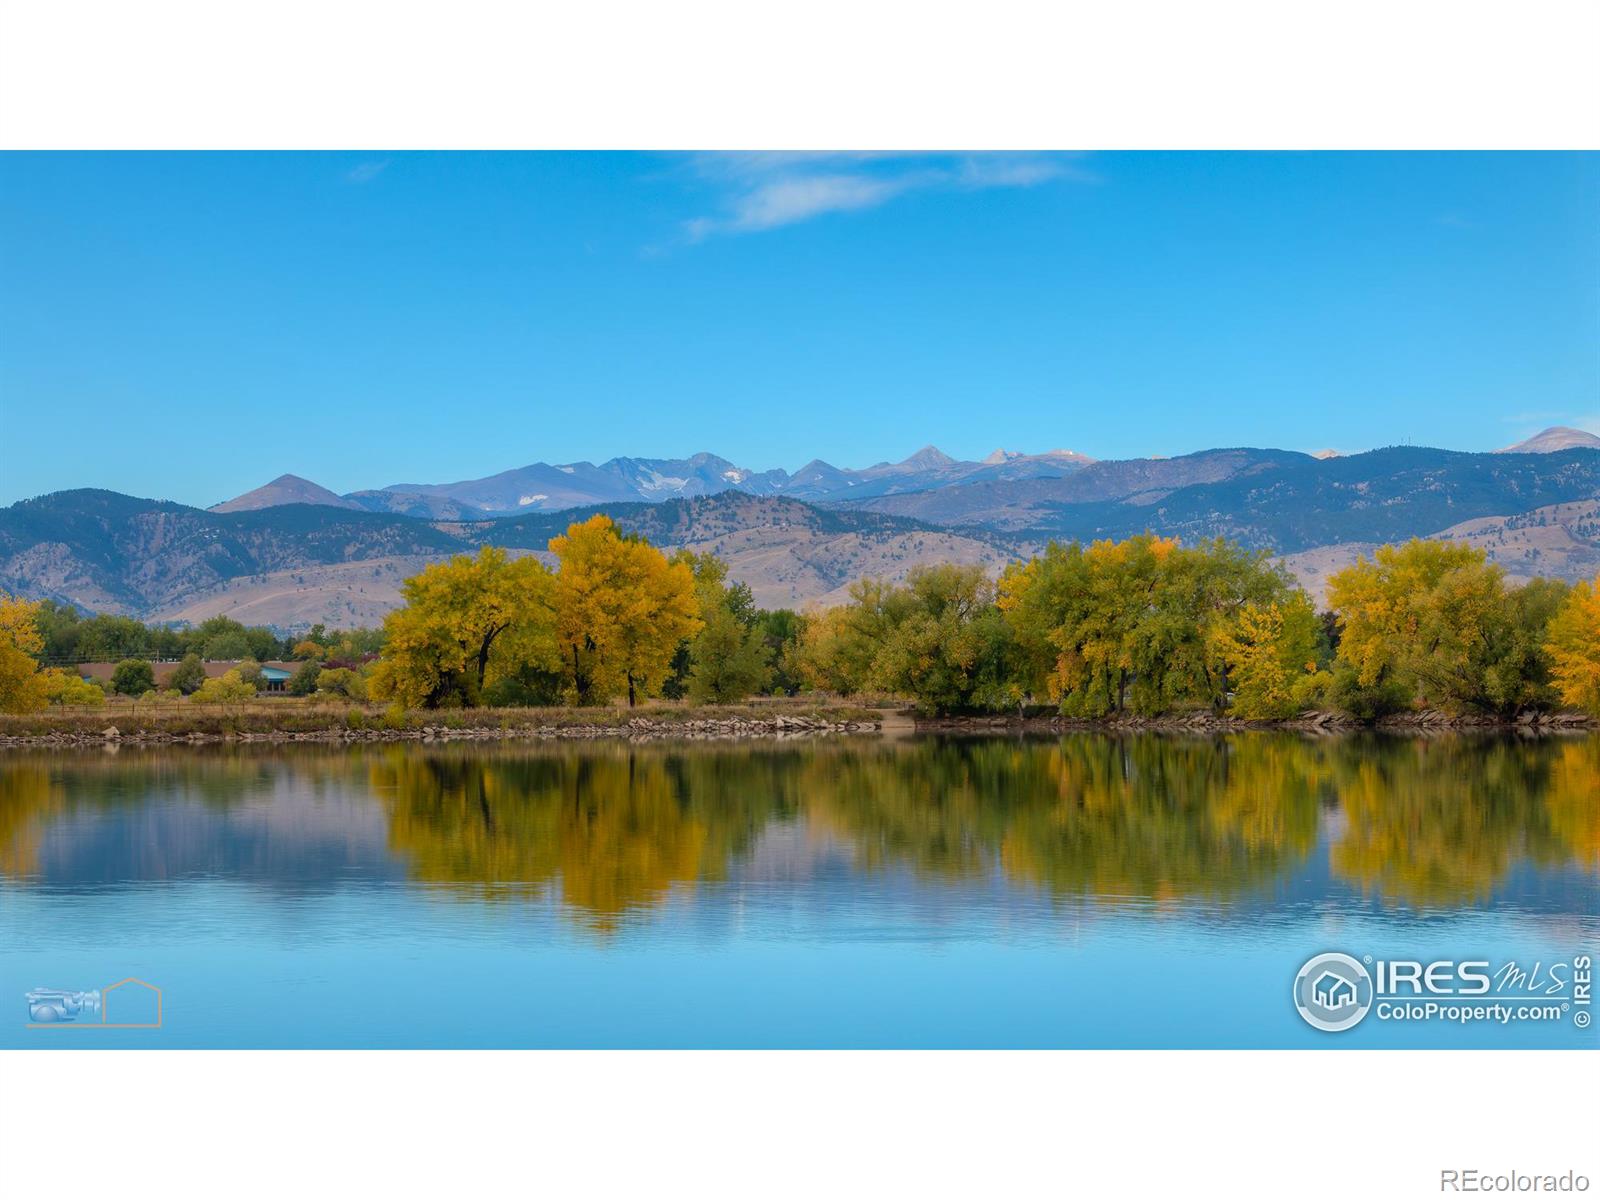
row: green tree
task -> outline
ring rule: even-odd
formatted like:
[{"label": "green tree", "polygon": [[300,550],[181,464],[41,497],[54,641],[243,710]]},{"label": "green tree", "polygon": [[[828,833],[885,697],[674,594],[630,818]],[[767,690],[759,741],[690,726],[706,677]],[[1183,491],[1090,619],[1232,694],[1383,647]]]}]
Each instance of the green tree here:
[{"label": "green tree", "polygon": [[686,694],[698,703],[735,703],[770,687],[772,675],[770,664],[771,654],[764,634],[756,625],[757,611],[748,585],[727,583],[727,565],[711,553],[698,554],[685,550],[674,556],[671,563],[688,567],[694,580],[697,605],[703,626],[678,649],[664,693]]},{"label": "green tree", "polygon": [[804,682],[799,669],[798,656],[807,619],[800,613],[787,609],[757,610],[755,624],[760,631],[769,651],[773,671],[772,686],[774,691],[791,696],[799,692]]},{"label": "green tree", "polygon": [[879,597],[886,628],[872,661],[869,677],[876,689],[912,696],[923,711],[946,712],[977,708],[998,708],[1021,700],[1021,691],[1011,682],[1012,634],[995,603],[995,586],[981,566],[945,564],[911,569],[903,586],[888,589]]},{"label": "green tree", "polygon": [[206,675],[204,666],[198,654],[192,652],[185,655],[169,677],[167,683],[169,687],[185,695],[192,695],[201,688],[206,681]]},{"label": "green tree", "polygon": [[317,675],[317,694],[353,700],[361,700],[366,698],[367,692],[366,682],[359,673],[347,668],[324,668]]},{"label": "green tree", "polygon": [[251,647],[247,635],[241,631],[220,633],[206,639],[201,646],[201,656],[208,661],[232,661],[247,658],[251,653]]},{"label": "green tree", "polygon": [[139,659],[125,659],[117,664],[113,672],[111,682],[112,690],[119,694],[127,696],[139,696],[155,687],[154,673],[150,662]]},{"label": "green tree", "polygon": [[318,689],[318,677],[322,669],[319,659],[312,658],[305,661],[298,667],[288,682],[287,690],[294,696],[309,696]]},{"label": "green tree", "polygon": [[689,643],[688,695],[697,702],[726,704],[742,701],[753,693],[764,692],[772,683],[771,652],[760,629],[741,622],[727,606],[718,604],[705,611],[703,630]]},{"label": "green tree", "polygon": [[794,666],[808,688],[847,696],[858,694],[874,686],[872,675],[876,653],[898,617],[894,608],[897,598],[887,584],[875,579],[861,579],[850,585],[848,603],[808,615]]}]

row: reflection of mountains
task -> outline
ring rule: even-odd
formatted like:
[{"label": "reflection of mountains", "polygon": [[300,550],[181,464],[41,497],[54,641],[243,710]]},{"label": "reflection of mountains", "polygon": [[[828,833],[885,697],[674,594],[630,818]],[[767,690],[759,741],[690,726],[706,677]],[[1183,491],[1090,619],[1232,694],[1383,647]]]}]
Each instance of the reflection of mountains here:
[{"label": "reflection of mountains", "polygon": [[1260,733],[1218,740],[1081,735],[1049,742],[990,739],[721,746],[390,747],[339,752],[131,753],[92,759],[28,757],[0,761],[0,873],[62,887],[216,874],[290,888],[337,886],[352,879],[412,879],[493,899],[552,894],[587,926],[603,931],[704,882],[779,883],[844,893],[853,885],[979,895],[1020,888],[1060,899],[1206,905],[1220,912],[1282,912],[1355,890],[1382,907],[1480,906],[1496,896],[1539,911],[1584,911],[1600,861],[1600,740],[1305,738]]},{"label": "reflection of mountains", "polygon": [[363,780],[337,768],[331,758],[276,760],[266,756],[125,751],[113,756],[67,759],[40,756],[0,761],[0,876],[35,877],[52,887],[81,888],[209,876],[253,882],[284,890],[325,890],[350,877],[404,879],[404,869],[387,853],[385,816],[368,797]]}]

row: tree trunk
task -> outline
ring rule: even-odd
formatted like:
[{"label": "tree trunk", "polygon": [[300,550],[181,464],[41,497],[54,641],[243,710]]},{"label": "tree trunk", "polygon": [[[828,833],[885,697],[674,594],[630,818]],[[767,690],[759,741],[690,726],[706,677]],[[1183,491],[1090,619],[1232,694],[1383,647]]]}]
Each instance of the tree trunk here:
[{"label": "tree trunk", "polygon": [[628,704],[631,709],[635,706],[636,701],[634,676],[631,671],[627,673],[628,693]]}]

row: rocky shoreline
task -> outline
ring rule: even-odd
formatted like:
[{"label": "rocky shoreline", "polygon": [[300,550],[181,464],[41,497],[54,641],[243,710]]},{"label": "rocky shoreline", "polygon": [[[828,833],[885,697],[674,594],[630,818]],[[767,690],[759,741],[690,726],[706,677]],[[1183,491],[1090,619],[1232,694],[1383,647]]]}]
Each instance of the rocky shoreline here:
[{"label": "rocky shoreline", "polygon": [[1419,735],[1466,731],[1513,733],[1534,736],[1588,732],[1600,728],[1600,722],[1584,714],[1571,712],[1528,714],[1517,720],[1422,711],[1365,723],[1338,712],[1310,712],[1284,720],[1248,721],[1203,711],[1173,716],[1078,719],[1057,715],[928,717],[884,710],[870,717],[769,714],[666,719],[642,715],[614,723],[517,722],[500,725],[459,725],[426,722],[395,728],[372,724],[291,730],[268,728],[165,729],[135,723],[129,730],[110,720],[103,726],[0,735],[0,750],[98,747],[245,744],[339,744],[621,740],[626,741],[784,739],[890,733],[1006,734],[1059,734],[1065,732],[1219,734],[1277,730],[1319,735],[1371,730]]},{"label": "rocky shoreline", "polygon": [[1326,711],[1307,712],[1291,718],[1268,720],[1248,720],[1220,715],[1208,711],[1153,717],[1127,716],[1086,720],[1061,716],[965,716],[916,719],[916,730],[930,732],[1164,732],[1218,733],[1279,730],[1312,733],[1340,733],[1367,730],[1418,733],[1457,731],[1517,732],[1529,735],[1589,731],[1600,727],[1595,719],[1581,712],[1530,713],[1515,719],[1476,715],[1454,715],[1434,710],[1425,710],[1366,722],[1342,713]]},{"label": "rocky shoreline", "polygon": [[638,717],[619,724],[530,724],[454,727],[440,723],[403,728],[331,728],[310,730],[273,730],[173,731],[139,728],[124,733],[113,721],[100,730],[60,730],[36,734],[0,735],[0,749],[237,744],[328,744],[481,742],[620,739],[625,741],[779,739],[879,732],[883,720],[828,720],[806,716],[777,715],[769,717],[666,720]]}]

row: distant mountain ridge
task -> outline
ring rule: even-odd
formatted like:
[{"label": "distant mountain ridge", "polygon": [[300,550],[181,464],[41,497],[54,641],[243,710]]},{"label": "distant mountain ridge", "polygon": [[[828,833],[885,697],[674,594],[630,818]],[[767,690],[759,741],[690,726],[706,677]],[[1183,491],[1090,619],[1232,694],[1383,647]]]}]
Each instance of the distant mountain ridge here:
[{"label": "distant mountain ridge", "polygon": [[1527,439],[1496,451],[1496,453],[1551,453],[1574,448],[1600,449],[1600,436],[1578,429],[1562,426],[1552,426]]},{"label": "distant mountain ridge", "polygon": [[363,506],[299,476],[283,474],[263,486],[212,507],[210,511],[223,513],[253,510],[291,504],[321,505],[360,510]]},{"label": "distant mountain ridge", "polygon": [[57,493],[0,509],[0,588],[30,598],[49,598],[83,608],[155,619],[203,619],[220,611],[238,613],[237,597],[250,596],[250,620],[285,626],[323,621],[372,623],[399,603],[398,581],[430,562],[488,544],[544,555],[550,539],[598,510],[609,513],[625,531],[640,534],[661,547],[716,548],[765,604],[801,604],[838,593],[863,574],[897,577],[921,561],[981,562],[996,569],[1014,555],[1010,544],[992,535],[951,532],[887,514],[824,511],[799,501],[734,493],[657,503],[639,501],[492,520],[441,522],[325,506],[291,505],[223,514],[90,489]]},{"label": "distant mountain ridge", "polygon": [[[791,474],[782,468],[754,471],[706,451],[681,459],[618,457],[597,465],[587,462],[556,464],[540,462],[479,478],[446,483],[402,483],[338,494],[300,477],[288,474],[212,508],[217,512],[248,511],[285,504],[322,504],[445,521],[477,520],[531,511],[558,511],[588,505],[683,499],[734,491],[761,496],[780,496],[833,506],[853,506],[875,498],[1024,482],[1030,486],[993,492],[994,496],[1016,496],[1072,502],[1124,498],[1135,489],[1118,490],[1122,478],[1145,478],[1152,496],[1173,487],[1220,479],[1226,472],[1226,456],[1244,452],[1215,450],[1175,457],[1100,461],[1072,450],[1057,449],[1035,454],[998,448],[980,461],[956,460],[930,444],[901,461],[850,470],[815,459]],[[1552,427],[1495,454],[1557,453],[1574,448],[1600,449],[1600,436],[1567,427]],[[912,512],[926,503],[928,519],[947,519],[951,511],[981,508],[985,492],[975,489],[953,503],[950,497],[890,505],[885,510]],[[1293,451],[1254,450],[1255,455],[1309,457],[1324,461],[1357,457],[1328,449],[1305,456]],[[998,523],[1017,525],[1015,514]]]},{"label": "distant mountain ridge", "polygon": [[680,499],[736,491],[754,495],[779,495],[810,501],[849,496],[883,495],[949,485],[967,480],[1053,477],[1068,474],[1095,461],[1067,449],[1032,455],[998,450],[980,462],[958,461],[929,445],[899,463],[880,463],[857,471],[814,460],[792,475],[782,468],[757,472],[705,451],[683,459],[618,457],[597,466],[588,462],[561,464],[535,463],[482,478],[443,484],[404,483],[352,492],[343,497],[306,480],[290,475],[213,507],[212,512],[242,511],[290,503],[320,503],[441,520],[470,520],[529,511],[557,511],[589,504]]},{"label": "distant mountain ridge", "polygon": [[[983,463],[960,463],[930,448],[902,462],[847,472],[817,461],[794,473],[750,474],[710,454],[685,460],[617,459],[603,466],[536,467],[460,484],[379,493],[404,511],[368,511],[349,496],[322,503],[278,503],[283,497],[322,497],[326,490],[292,475],[211,511],[91,489],[57,493],[0,509],[0,588],[32,598],[51,597],[85,608],[160,619],[197,620],[223,610],[247,620],[292,627],[313,623],[371,623],[399,602],[399,582],[428,562],[487,543],[538,555],[567,524],[601,511],[660,546],[716,550],[765,605],[831,603],[858,577],[900,578],[917,563],[947,560],[998,568],[1052,539],[1122,538],[1149,530],[1191,543],[1218,536],[1293,559],[1307,580],[1377,543],[1420,537],[1468,538],[1523,575],[1542,572],[1576,579],[1600,559],[1600,448],[1470,453],[1404,446],[1324,458],[1292,451],[1241,447],[1168,458],[1095,462],[998,452]],[[506,516],[482,508],[509,494],[542,496]],[[545,507],[598,491],[607,498]]]}]

